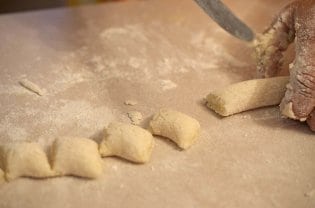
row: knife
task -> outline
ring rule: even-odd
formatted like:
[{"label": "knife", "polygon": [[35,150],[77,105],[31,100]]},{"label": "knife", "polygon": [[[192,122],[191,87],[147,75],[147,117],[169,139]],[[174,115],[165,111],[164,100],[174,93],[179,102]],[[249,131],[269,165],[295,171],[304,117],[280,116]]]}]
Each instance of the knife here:
[{"label": "knife", "polygon": [[242,40],[247,41],[252,41],[254,38],[254,34],[250,28],[237,17],[235,16],[231,10],[227,7],[219,0],[195,0],[195,1],[211,18],[225,30],[231,34],[232,35]]}]

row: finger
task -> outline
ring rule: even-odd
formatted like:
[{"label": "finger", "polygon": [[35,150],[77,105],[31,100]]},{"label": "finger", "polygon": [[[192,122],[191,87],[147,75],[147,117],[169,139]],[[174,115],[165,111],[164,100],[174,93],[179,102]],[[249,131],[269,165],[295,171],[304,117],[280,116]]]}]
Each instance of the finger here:
[{"label": "finger", "polygon": [[311,114],[309,116],[307,120],[307,123],[312,131],[315,131],[315,110],[313,110]]}]

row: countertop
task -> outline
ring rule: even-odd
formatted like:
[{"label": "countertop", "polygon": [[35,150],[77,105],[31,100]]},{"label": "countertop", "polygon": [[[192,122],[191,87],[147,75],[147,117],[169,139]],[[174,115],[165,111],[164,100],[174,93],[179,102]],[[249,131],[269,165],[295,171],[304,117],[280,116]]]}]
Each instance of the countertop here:
[{"label": "countertop", "polygon": [[[168,107],[185,113],[197,119],[201,124],[202,131],[198,142],[186,151],[181,151],[167,139],[157,138],[151,161],[143,165],[138,165],[116,158],[103,158],[104,173],[98,180],[89,180],[73,177],[64,177],[41,180],[22,178],[0,185],[0,207],[70,207],[182,207],[264,207],[315,207],[315,137],[305,124],[282,118],[277,107],[262,108],[225,118],[220,117],[205,107],[203,99],[210,91],[240,81],[255,78],[255,66],[250,45],[234,38],[220,28],[191,0],[149,0],[99,4],[68,9],[57,9],[0,15],[0,95],[0,143],[15,141],[38,141],[46,150],[57,136],[79,136],[99,140],[105,127],[112,121],[130,122],[127,116],[128,111],[140,111],[145,118],[141,126],[146,127],[148,119],[162,107]],[[270,22],[276,13],[288,1],[238,0],[226,0],[225,3],[251,27],[257,32],[261,32]],[[20,86],[19,81],[25,78],[35,83],[46,92],[40,97]],[[125,105],[124,101],[132,99],[139,103],[134,106]]]}]

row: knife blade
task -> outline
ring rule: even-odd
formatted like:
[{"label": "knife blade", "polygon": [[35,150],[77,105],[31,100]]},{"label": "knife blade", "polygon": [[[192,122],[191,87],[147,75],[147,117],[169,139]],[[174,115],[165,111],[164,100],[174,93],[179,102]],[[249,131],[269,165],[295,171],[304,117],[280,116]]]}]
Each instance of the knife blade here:
[{"label": "knife blade", "polygon": [[225,30],[231,34],[232,35],[242,40],[248,41],[252,41],[254,38],[254,34],[250,28],[237,17],[235,16],[231,10],[227,7],[219,0],[195,0],[195,1],[213,20]]}]

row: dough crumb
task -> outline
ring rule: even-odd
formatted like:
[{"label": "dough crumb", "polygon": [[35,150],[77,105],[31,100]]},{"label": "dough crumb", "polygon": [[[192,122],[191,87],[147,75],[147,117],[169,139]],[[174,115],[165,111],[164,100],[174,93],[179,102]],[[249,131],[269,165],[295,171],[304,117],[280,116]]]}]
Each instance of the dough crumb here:
[{"label": "dough crumb", "polygon": [[312,190],[304,194],[305,197],[315,197],[315,189]]},{"label": "dough crumb", "polygon": [[131,121],[131,124],[135,125],[139,125],[143,118],[142,114],[140,112],[136,111],[131,111],[127,113],[128,116]]},{"label": "dough crumb", "polygon": [[165,90],[163,91],[173,89],[177,87],[177,84],[170,80],[161,80],[161,84],[162,90]]},{"label": "dough crumb", "polygon": [[133,106],[138,104],[139,103],[135,100],[128,100],[124,101],[124,104],[127,105]]},{"label": "dough crumb", "polygon": [[19,84],[26,89],[40,96],[44,95],[44,90],[42,90],[39,86],[32,82],[27,79],[22,79],[24,80],[19,81]]}]

